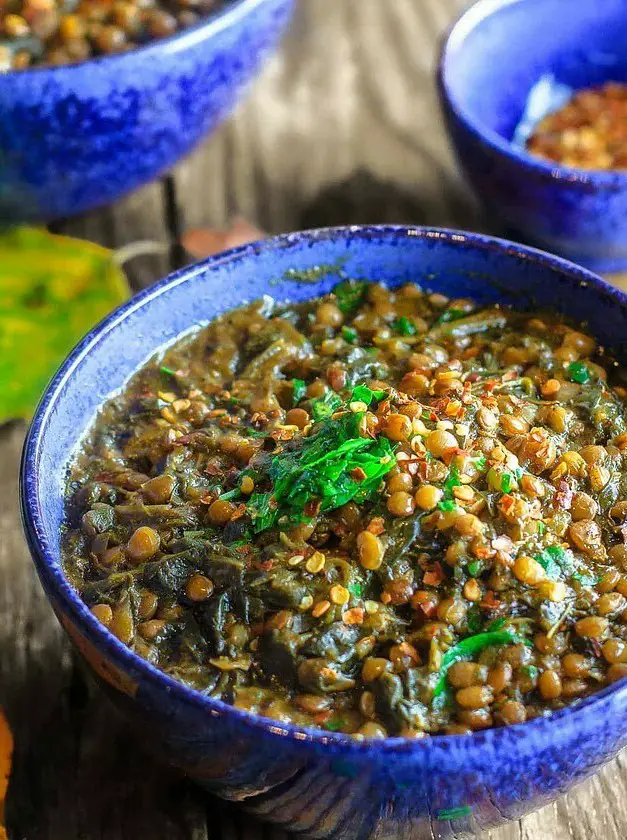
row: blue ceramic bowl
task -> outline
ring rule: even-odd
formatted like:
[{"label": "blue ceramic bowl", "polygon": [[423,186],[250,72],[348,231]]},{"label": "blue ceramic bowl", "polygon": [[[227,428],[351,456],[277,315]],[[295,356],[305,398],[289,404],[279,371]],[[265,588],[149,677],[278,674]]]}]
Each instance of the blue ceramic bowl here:
[{"label": "blue ceramic bowl", "polygon": [[222,10],[191,29],[125,53],[91,60],[76,65],[0,73],[0,223],[23,221],[46,221],[78,213],[107,203],[161,175],[189,151],[230,112],[246,84],[256,75],[264,58],[273,50],[287,23],[294,0],[228,0]]},{"label": "blue ceramic bowl", "polygon": [[480,0],[457,21],[445,42],[438,71],[439,89],[449,132],[462,169],[494,221],[535,244],[600,271],[614,271],[627,268],[627,172],[588,171],[558,166],[533,157],[511,143],[514,133],[523,114],[529,92],[542,77],[552,73],[557,82],[576,89],[599,85],[611,80],[627,83],[627,0]]},{"label": "blue ceramic bowl", "polygon": [[241,801],[254,813],[311,837],[339,840],[446,838],[518,817],[555,798],[611,758],[627,741],[627,681],[616,684],[574,707],[528,723],[464,736],[439,736],[419,742],[397,738],[359,743],[342,734],[302,729],[241,711],[186,688],[133,654],[98,622],[65,579],[60,566],[59,534],[64,518],[63,492],[68,460],[99,406],[157,348],[192,326],[266,293],[285,301],[300,301],[329,291],[341,276],[371,278],[395,286],[413,280],[452,296],[472,296],[484,303],[500,301],[520,307],[555,306],[577,319],[587,319],[591,331],[624,354],[627,297],[583,269],[531,249],[475,234],[407,227],[352,227],[291,234],[237,249],[183,270],[132,299],[100,324],[75,348],[51,383],[33,419],[23,455],[21,495],[26,534],[43,586],[63,626],[111,698],[131,717],[138,732],[165,757],[221,797]]}]

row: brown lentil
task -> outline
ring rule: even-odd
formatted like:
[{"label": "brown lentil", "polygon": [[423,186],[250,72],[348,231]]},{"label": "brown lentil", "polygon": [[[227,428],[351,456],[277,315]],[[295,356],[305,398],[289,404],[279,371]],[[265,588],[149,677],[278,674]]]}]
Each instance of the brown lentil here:
[{"label": "brown lentil", "polygon": [[226,0],[204,0],[196,7],[198,12],[188,9],[188,0],[130,0],[114,3],[84,0],[77,5],[76,10],[69,14],[64,13],[68,6],[63,0],[54,0],[44,3],[39,0],[14,0],[0,11],[0,29],[4,38],[0,44],[10,54],[6,69],[21,70],[34,65],[56,65],[82,61],[93,57],[143,45],[153,39],[170,35],[195,23],[218,8]]}]

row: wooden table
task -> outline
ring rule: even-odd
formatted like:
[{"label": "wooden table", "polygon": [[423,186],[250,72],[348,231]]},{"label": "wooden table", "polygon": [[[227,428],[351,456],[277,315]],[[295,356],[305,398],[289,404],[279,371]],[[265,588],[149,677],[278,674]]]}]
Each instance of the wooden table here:
[{"label": "wooden table", "polygon": [[[486,229],[485,223],[455,171],[440,122],[433,82],[433,69],[438,39],[462,4],[462,0],[302,0],[289,37],[235,117],[169,176],[105,210],[58,225],[56,229],[116,247],[138,239],[175,239],[186,227],[224,224],[233,213],[240,213],[270,232],[347,222],[412,222]],[[281,831],[253,822],[232,807],[208,797],[173,772],[153,764],[109,706],[87,686],[37,582],[21,533],[17,500],[18,461],[25,428],[17,423],[0,431],[0,704],[7,709],[18,747],[7,809],[12,840],[225,840],[287,837]],[[493,840],[623,840],[627,835],[627,757],[623,755],[589,782],[537,814],[485,835]],[[175,247],[170,257],[137,258],[128,270],[137,288],[167,273],[180,257]]]}]

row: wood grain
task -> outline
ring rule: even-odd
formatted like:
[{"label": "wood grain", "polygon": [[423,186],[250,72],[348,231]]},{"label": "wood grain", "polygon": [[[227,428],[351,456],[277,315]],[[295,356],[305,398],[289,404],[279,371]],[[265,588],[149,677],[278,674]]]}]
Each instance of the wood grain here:
[{"label": "wood grain", "polygon": [[[463,5],[462,0],[301,0],[291,33],[235,116],[174,172],[172,177],[135,193],[113,207],[56,225],[56,229],[115,247],[140,239],[167,241],[187,227],[224,224],[233,213],[241,213],[271,233],[301,227],[356,222],[414,222],[483,229],[490,228],[457,175],[438,114],[432,73],[440,36]],[[284,833],[250,820],[235,808],[205,796],[192,785],[148,758],[113,711],[89,686],[77,666],[37,583],[21,533],[17,500],[17,475],[24,425],[15,424],[0,431],[0,702],[6,708],[17,740],[15,769],[9,793],[8,814],[12,840],[288,840]],[[627,757],[623,755],[591,780],[551,806],[516,823],[485,833],[490,840],[621,840],[627,836]],[[136,259],[128,268],[134,287],[141,287],[168,272],[173,262],[168,256]]]}]

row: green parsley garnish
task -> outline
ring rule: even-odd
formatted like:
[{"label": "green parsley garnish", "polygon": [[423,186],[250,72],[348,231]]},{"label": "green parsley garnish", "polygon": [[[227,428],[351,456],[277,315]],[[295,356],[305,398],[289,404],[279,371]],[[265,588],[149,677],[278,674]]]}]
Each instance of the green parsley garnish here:
[{"label": "green parsley garnish", "polygon": [[342,399],[332,390],[326,392],[324,396],[316,399],[312,401],[312,413],[313,419],[317,422],[329,418],[343,403]]},{"label": "green parsley garnish", "polygon": [[436,325],[447,323],[457,320],[461,318],[466,314],[463,310],[456,308],[450,308],[445,311],[438,317],[434,323]]},{"label": "green parsley garnish", "polygon": [[454,500],[450,499],[446,499],[438,503],[438,508],[443,511],[451,511],[455,510],[457,506]]},{"label": "green parsley garnish", "polygon": [[578,362],[573,362],[569,364],[567,370],[569,379],[575,383],[584,384],[590,380],[591,376],[590,372],[585,363],[580,361]]},{"label": "green parsley garnish", "polygon": [[229,500],[237,498],[241,495],[241,491],[238,487],[232,490],[220,495],[220,500]]},{"label": "green parsley garnish", "polygon": [[536,561],[543,567],[549,577],[554,579],[558,579],[562,578],[564,574],[569,575],[573,573],[574,566],[572,556],[569,552],[565,551],[561,546],[553,545],[545,548],[540,554],[535,556]]},{"label": "green parsley garnish", "polygon": [[161,366],[159,369],[162,374],[169,376],[176,376],[176,371],[166,366]]},{"label": "green parsley garnish", "polygon": [[357,330],[351,327],[345,326],[342,329],[342,336],[346,342],[350,343],[352,344],[357,342],[358,336]]},{"label": "green parsley garnish", "polygon": [[304,380],[295,378],[292,379],[293,393],[293,405],[297,405],[306,395],[307,387]]},{"label": "green parsley garnish", "polygon": [[344,315],[351,314],[357,310],[364,300],[367,290],[369,284],[365,281],[347,280],[337,285],[333,290],[338,308]]},{"label": "green parsley garnish", "polygon": [[314,502],[319,512],[333,510],[354,499],[358,503],[375,498],[383,477],[395,466],[394,451],[388,439],[384,437],[376,439],[361,437],[359,428],[363,413],[349,412],[335,419],[327,419],[313,435],[297,439],[291,448],[287,448],[272,459],[268,472],[273,489],[265,493],[254,493],[249,499],[248,510],[253,520],[253,531],[258,533],[274,525],[284,516],[289,523],[303,522],[304,513]]},{"label": "green parsley garnish", "polygon": [[336,732],[340,730],[347,725],[347,721],[345,719],[337,717],[339,718],[333,718],[326,722],[324,725],[326,729],[332,732]]},{"label": "green parsley garnish", "polygon": [[415,324],[410,321],[407,317],[402,316],[396,320],[393,325],[393,328],[402,335],[407,336],[414,336],[417,331]]},{"label": "green parsley garnish", "polygon": [[479,561],[473,561],[468,564],[467,568],[468,572],[471,577],[476,578],[481,572],[481,565]]},{"label": "green parsley garnish", "polygon": [[360,583],[351,582],[347,586],[348,591],[356,598],[361,598],[363,589]]},{"label": "green parsley garnish", "polygon": [[475,465],[478,470],[482,470],[486,467],[487,460],[485,455],[479,455],[473,459]]},{"label": "green parsley garnish", "polygon": [[537,667],[533,665],[528,665],[522,667],[521,671],[532,680],[534,681],[537,679],[539,671]]},{"label": "green parsley garnish", "polygon": [[501,475],[501,492],[505,493],[509,493],[512,488],[512,477],[511,473],[506,472]]},{"label": "green parsley garnish", "polygon": [[383,390],[373,390],[365,385],[358,385],[354,388],[350,397],[349,402],[362,402],[369,407],[373,400],[380,401],[388,396],[387,392]]}]

